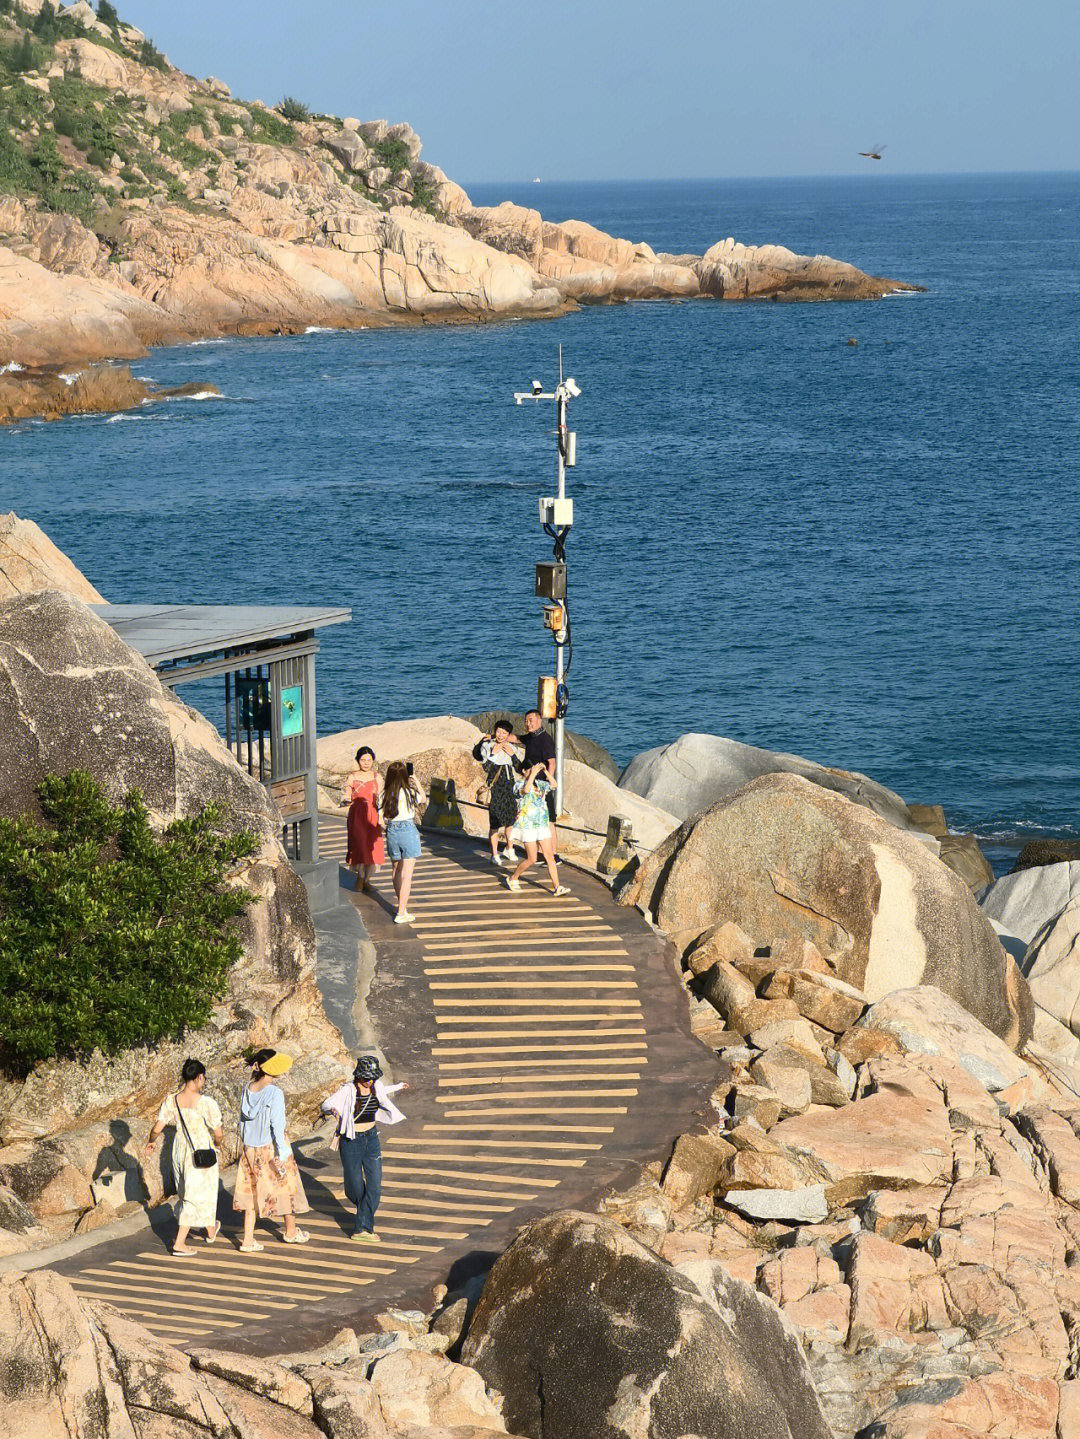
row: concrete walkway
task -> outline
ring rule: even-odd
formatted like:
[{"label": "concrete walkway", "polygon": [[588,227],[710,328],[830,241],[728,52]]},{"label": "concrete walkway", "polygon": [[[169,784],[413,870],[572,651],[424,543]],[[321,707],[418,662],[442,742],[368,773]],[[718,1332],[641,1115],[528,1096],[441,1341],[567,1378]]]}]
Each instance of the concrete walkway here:
[{"label": "concrete walkway", "polygon": [[[346,1324],[360,1328],[386,1306],[429,1308],[435,1283],[454,1285],[489,1265],[521,1223],[553,1208],[592,1206],[610,1185],[631,1181],[645,1161],[666,1155],[674,1137],[703,1117],[719,1072],[715,1056],[691,1036],[686,1002],[670,951],[633,910],[618,908],[601,880],[564,866],[571,895],[555,900],[535,869],[519,895],[506,890],[485,849],[459,837],[425,836],[410,907],[418,919],[413,927],[394,926],[389,867],[380,872],[375,895],[355,897],[379,958],[367,1005],[396,1079],[408,1079],[412,1088],[399,1098],[408,1122],[382,1130],[385,1187],[376,1222],[382,1246],[360,1249],[348,1240],[352,1214],[344,1206],[339,1160],[317,1140],[296,1148],[313,1212],[300,1221],[313,1237],[306,1247],[282,1246],[277,1225],[261,1225],[264,1253],[246,1256],[237,1251],[238,1219],[222,1195],[225,1233],[191,1260],[171,1257],[172,1216],[156,1210],[151,1229],[98,1245],[53,1266],[70,1277],[81,1294],[109,1301],[171,1342],[267,1353],[314,1347]],[[327,855],[344,854],[344,825],[327,818],[320,838]]]}]

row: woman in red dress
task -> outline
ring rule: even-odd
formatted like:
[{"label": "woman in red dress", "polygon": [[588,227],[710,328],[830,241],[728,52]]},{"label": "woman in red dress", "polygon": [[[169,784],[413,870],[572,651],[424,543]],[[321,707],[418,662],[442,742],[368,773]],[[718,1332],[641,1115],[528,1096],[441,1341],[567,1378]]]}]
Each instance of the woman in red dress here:
[{"label": "woman in red dress", "polygon": [[369,746],[362,746],[356,753],[356,768],[346,779],[342,800],[350,806],[347,819],[348,845],[346,865],[357,872],[354,889],[370,892],[370,872],[384,862],[385,853],[378,811],[378,804],[383,782],[376,768],[374,752]]}]

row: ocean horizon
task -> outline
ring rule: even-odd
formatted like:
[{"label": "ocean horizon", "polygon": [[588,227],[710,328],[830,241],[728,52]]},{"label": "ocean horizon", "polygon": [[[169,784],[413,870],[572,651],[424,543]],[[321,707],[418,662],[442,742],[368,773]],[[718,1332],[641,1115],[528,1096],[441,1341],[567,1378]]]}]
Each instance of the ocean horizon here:
[{"label": "ocean horizon", "polygon": [[351,604],[353,623],[325,633],[318,671],[320,732],[413,715],[526,705],[551,658],[532,588],[532,564],[551,555],[536,518],[536,498],[552,489],[551,415],[513,406],[512,390],[554,378],[558,345],[584,393],[571,407],[579,464],[568,476],[577,519],[567,547],[575,641],[568,723],[609,746],[619,761],[694,729],[865,772],[914,801],[943,803],[951,824],[1006,852],[1028,834],[1080,834],[1080,719],[1064,697],[1079,615],[1070,549],[1080,510],[1073,470],[1080,425],[1074,341],[1080,309],[1080,172],[998,175],[889,175],[708,181],[492,182],[465,187],[477,205],[510,199],[672,252],[700,252],[727,236],[845,259],[865,270],[927,287],[904,303],[806,304],[659,302],[583,309],[555,320],[219,341],[155,350],[132,368],[162,384],[206,381],[225,395],[121,415],[20,423],[4,435],[3,506],[38,522],[112,601]]}]

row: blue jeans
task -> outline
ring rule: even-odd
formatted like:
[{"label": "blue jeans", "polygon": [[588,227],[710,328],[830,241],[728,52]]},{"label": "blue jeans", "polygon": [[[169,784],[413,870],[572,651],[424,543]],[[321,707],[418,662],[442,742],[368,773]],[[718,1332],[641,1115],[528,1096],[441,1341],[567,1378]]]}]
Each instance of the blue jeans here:
[{"label": "blue jeans", "polygon": [[421,843],[419,833],[413,820],[393,820],[386,825],[386,850],[389,858],[393,863],[406,858],[417,859],[421,857]]},{"label": "blue jeans", "polygon": [[382,1157],[377,1128],[358,1134],[353,1139],[341,1138],[339,1146],[344,1178],[345,1197],[356,1206],[354,1233],[373,1232],[375,1211],[381,1198]]}]

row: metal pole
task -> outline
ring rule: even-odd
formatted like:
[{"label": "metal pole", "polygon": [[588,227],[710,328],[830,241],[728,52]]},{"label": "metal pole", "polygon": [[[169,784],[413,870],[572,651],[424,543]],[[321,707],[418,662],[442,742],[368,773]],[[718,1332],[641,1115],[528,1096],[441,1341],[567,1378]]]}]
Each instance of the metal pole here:
[{"label": "metal pole", "polygon": [[[562,359],[560,346],[560,383],[556,390],[557,454],[557,495],[560,500],[565,499],[566,394],[562,382]],[[557,715],[555,722],[556,771],[555,776],[555,811],[557,817],[564,812],[564,785],[565,721]],[[564,648],[565,628],[555,632],[555,664],[557,693],[564,681]]]},{"label": "metal pole", "polygon": [[[540,515],[546,531],[556,537],[555,560],[565,565],[564,540],[573,522],[572,502],[566,498],[566,471],[568,460],[571,465],[575,462],[569,452],[572,438],[567,431],[567,406],[569,399],[581,395],[580,388],[572,377],[564,378],[561,345],[559,351],[559,380],[554,392],[546,392],[539,380],[533,380],[531,390],[514,392],[515,404],[520,405],[527,400],[536,402],[551,400],[555,401],[556,437],[556,496],[540,498]],[[556,713],[555,722],[555,756],[556,760],[555,791],[556,815],[563,812],[564,786],[565,720]],[[557,687],[565,686],[565,647],[568,636],[566,595],[562,598],[563,625],[553,633]]]}]

